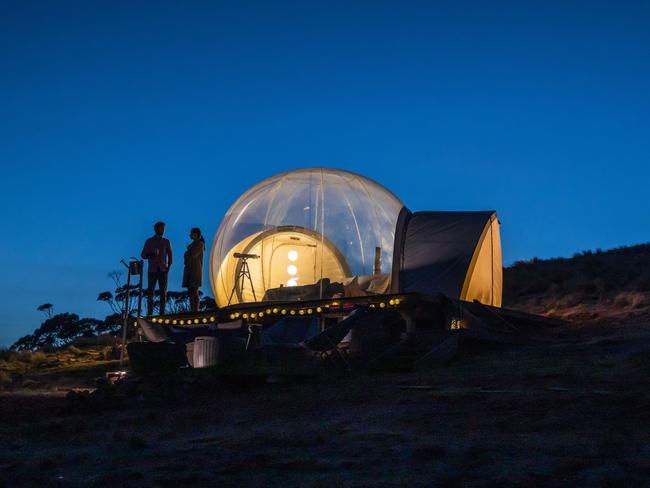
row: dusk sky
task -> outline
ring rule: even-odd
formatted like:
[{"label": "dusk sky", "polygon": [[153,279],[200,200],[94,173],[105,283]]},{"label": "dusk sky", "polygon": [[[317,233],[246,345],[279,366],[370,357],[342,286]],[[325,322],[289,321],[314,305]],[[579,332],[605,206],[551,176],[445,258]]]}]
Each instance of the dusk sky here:
[{"label": "dusk sky", "polygon": [[411,210],[497,210],[500,216],[505,264],[533,257],[569,256],[582,250],[650,242],[648,183],[650,176],[650,2],[641,2],[297,2],[9,2],[0,0],[0,218],[2,234],[0,241],[0,344],[5,346],[37,327],[43,317],[35,307],[49,301],[57,311],[102,318],[111,311],[95,297],[112,286],[108,272],[120,268],[119,259],[138,255],[156,220],[166,220],[177,262],[170,275],[170,289],[180,289],[182,258],[191,226],[202,228],[209,246],[224,212],[245,189],[273,173],[301,167],[330,166],[358,172],[392,189]]}]

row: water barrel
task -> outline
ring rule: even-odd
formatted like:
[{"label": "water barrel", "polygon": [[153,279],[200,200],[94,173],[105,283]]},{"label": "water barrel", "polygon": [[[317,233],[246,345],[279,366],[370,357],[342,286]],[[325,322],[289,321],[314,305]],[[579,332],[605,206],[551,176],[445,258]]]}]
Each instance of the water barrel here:
[{"label": "water barrel", "polygon": [[214,337],[205,336],[203,337],[196,337],[194,342],[193,359],[193,368],[203,368],[213,366],[217,364],[219,349],[219,344],[218,339]]}]

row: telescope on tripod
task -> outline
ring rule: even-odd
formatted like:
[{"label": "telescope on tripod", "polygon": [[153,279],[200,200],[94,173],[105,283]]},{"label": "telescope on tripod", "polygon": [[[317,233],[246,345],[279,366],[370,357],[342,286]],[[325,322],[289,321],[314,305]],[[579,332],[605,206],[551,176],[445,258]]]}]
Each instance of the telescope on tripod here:
[{"label": "telescope on tripod", "polygon": [[239,296],[242,297],[246,281],[248,279],[255,302],[257,300],[248,262],[248,259],[258,259],[261,257],[257,254],[241,253],[236,252],[232,256],[240,260],[239,262],[233,287],[228,300],[228,305],[230,305],[233,297],[238,287],[239,287]]}]

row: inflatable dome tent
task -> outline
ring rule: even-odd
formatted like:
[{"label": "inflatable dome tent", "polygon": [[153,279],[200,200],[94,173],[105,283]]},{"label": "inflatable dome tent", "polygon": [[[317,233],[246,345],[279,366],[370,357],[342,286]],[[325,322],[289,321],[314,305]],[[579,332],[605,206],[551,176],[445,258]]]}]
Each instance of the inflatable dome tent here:
[{"label": "inflatable dome tent", "polygon": [[392,192],[372,180],[348,171],[325,168],[312,168],[285,172],[263,180],[243,194],[227,212],[216,234],[210,256],[210,273],[212,289],[217,305],[221,308],[242,303],[277,301],[299,301],[413,292],[432,295],[443,293],[451,298],[501,306],[502,271],[499,225],[495,212],[410,212]]},{"label": "inflatable dome tent", "polygon": [[[244,193],[227,212],[216,234],[211,252],[210,265],[212,289],[218,306],[256,301],[317,299],[336,294],[389,291],[396,222],[403,204],[394,194],[374,181],[347,171],[323,168],[289,171],[265,179]],[[245,264],[241,256],[249,256]]]}]

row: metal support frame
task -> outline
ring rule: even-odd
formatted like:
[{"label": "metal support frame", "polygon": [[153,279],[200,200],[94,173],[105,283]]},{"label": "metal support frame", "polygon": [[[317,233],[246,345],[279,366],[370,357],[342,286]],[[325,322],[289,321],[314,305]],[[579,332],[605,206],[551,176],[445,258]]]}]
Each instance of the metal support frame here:
[{"label": "metal support frame", "polygon": [[123,317],[122,332],[120,354],[120,368],[123,364],[124,360],[127,334],[128,323],[130,312],[131,312],[130,307],[131,276],[139,275],[138,289],[137,318],[141,317],[143,293],[143,277],[144,261],[131,258],[128,264],[123,259],[121,262],[127,269],[127,276],[126,293],[124,303]]}]

